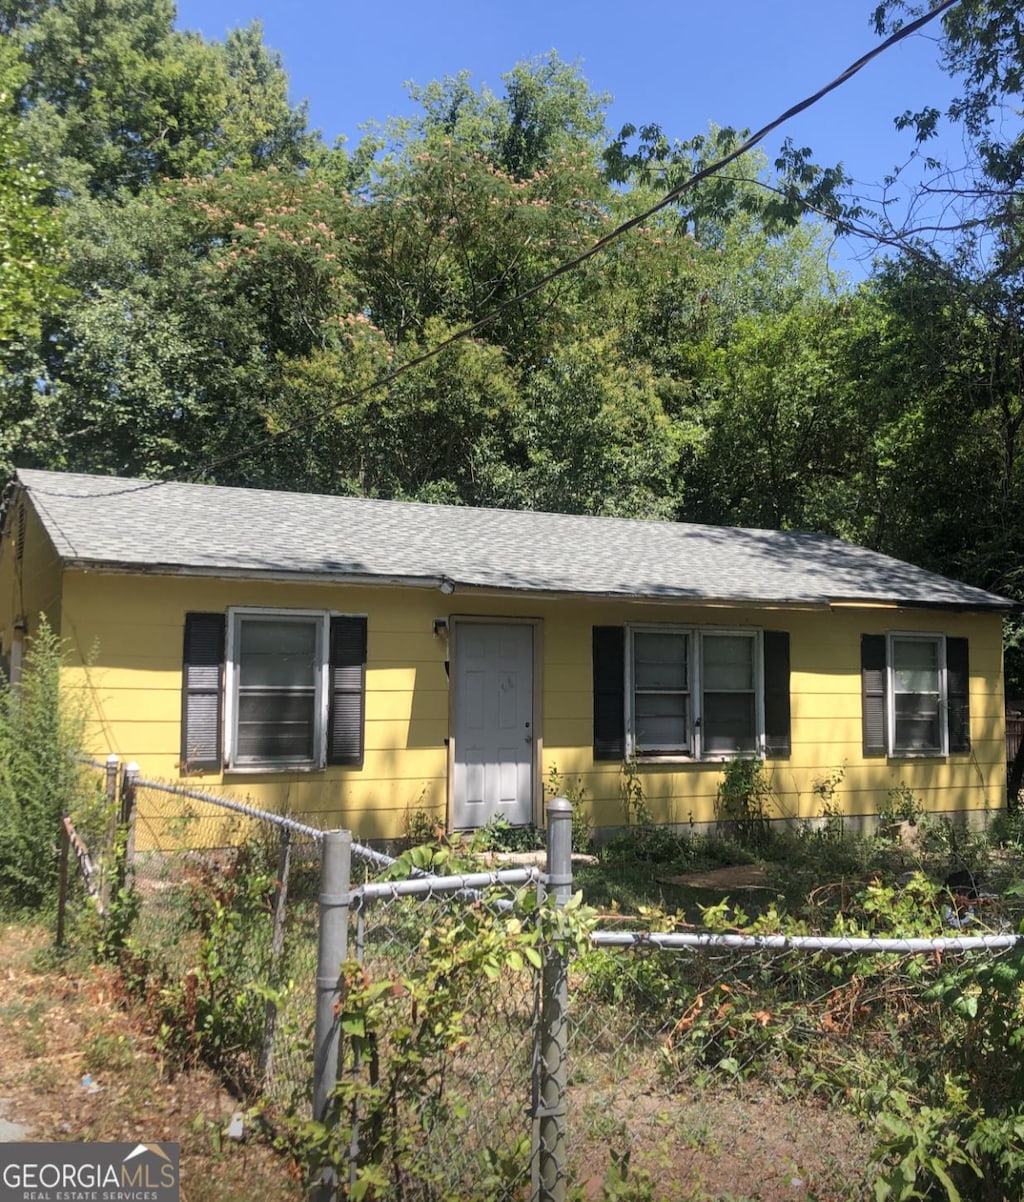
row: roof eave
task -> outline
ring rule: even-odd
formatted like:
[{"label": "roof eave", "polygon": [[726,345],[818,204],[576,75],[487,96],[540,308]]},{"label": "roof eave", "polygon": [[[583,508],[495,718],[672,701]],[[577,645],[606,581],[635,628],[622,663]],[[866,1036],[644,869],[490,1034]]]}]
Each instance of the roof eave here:
[{"label": "roof eave", "polygon": [[561,600],[574,597],[612,601],[730,607],[764,607],[820,610],[839,607],[877,608],[882,607],[1009,613],[1024,612],[1024,605],[1012,602],[939,601],[894,597],[788,597],[718,596],[679,591],[642,592],[631,590],[585,590],[516,584],[485,584],[462,581],[443,575],[420,576],[349,572],[238,568],[221,565],[188,565],[168,563],[146,563],[67,557],[63,561],[69,569],[123,575],[170,576],[234,580],[261,580],[292,583],[300,582],[358,587],[398,587],[437,590],[448,595],[455,593],[493,596],[526,595],[542,600]]},{"label": "roof eave", "polygon": [[719,596],[679,591],[640,592],[631,590],[586,590],[518,584],[498,584],[461,581],[444,575],[412,576],[384,574],[276,569],[233,568],[223,565],[192,565],[105,560],[66,556],[64,563],[66,568],[80,571],[124,575],[169,576],[235,580],[259,580],[295,583],[312,583],[369,587],[403,587],[439,590],[448,595],[453,593],[496,596],[527,595],[541,599],[562,600],[576,596],[597,600],[635,601],[722,606],[772,606],[821,609],[829,607],[829,599],[807,598],[770,598]]},{"label": "roof eave", "polygon": [[313,572],[302,570],[233,568],[221,565],[189,565],[158,563],[136,563],[121,561],[66,557],[64,563],[66,568],[80,571],[122,575],[171,576],[234,580],[264,580],[276,582],[306,582],[360,586],[382,585],[386,586],[434,589],[449,593],[455,591],[455,582],[445,576],[398,576],[343,572]]},{"label": "roof eave", "polygon": [[977,612],[1009,614],[1024,612],[1024,603],[993,596],[992,602],[979,599],[951,600],[937,600],[894,596],[890,598],[867,599],[863,598],[832,598],[829,603],[831,608],[877,608],[882,606],[894,608],[951,611],[966,613]]}]

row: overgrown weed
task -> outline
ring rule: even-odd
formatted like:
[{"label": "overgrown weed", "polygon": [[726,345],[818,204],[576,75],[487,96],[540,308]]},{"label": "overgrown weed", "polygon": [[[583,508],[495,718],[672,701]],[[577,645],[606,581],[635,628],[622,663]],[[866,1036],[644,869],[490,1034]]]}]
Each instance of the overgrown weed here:
[{"label": "overgrown weed", "polygon": [[85,727],[85,709],[80,697],[60,685],[65,646],[42,615],[27,648],[20,684],[12,688],[0,677],[0,910],[7,914],[28,914],[55,906],[59,869],[60,822],[64,816],[71,815],[87,837],[106,825],[109,812],[94,774],[85,773],[75,757],[81,752]]}]

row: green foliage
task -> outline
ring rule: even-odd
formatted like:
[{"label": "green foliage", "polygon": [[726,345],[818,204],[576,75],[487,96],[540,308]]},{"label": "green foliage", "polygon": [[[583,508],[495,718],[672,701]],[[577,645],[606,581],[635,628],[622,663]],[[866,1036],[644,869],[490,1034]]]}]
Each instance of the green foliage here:
[{"label": "green foliage", "polygon": [[[1019,128],[1000,119],[1004,107],[1018,107],[1024,88],[1020,70],[1021,56],[1019,8],[1012,0],[996,0],[990,3],[972,3],[956,5],[942,16],[941,62],[948,74],[959,82],[961,91],[948,105],[946,117],[962,125],[979,155],[983,180],[991,185],[1013,185],[1020,181],[1022,144]],[[920,144],[935,136],[941,113],[930,104],[915,112],[909,110],[897,119],[900,128],[912,128]],[[877,32],[887,33],[905,23],[905,17],[916,11],[907,0],[884,0],[875,8],[874,21]],[[979,200],[986,194],[975,182]]]},{"label": "green foliage", "polygon": [[[453,1167],[430,1150],[431,1142],[447,1123],[464,1121],[481,1103],[457,1061],[478,1023],[491,1020],[488,1002],[493,990],[514,989],[524,973],[527,990],[549,944],[556,939],[569,948],[585,942],[591,919],[575,899],[562,909],[551,900],[539,907],[533,889],[520,894],[515,914],[504,914],[484,905],[446,910],[420,931],[416,957],[399,973],[371,978],[359,963],[346,964],[339,1022],[344,1037],[346,1065],[333,1099],[335,1115],[359,1114],[360,1145],[356,1164],[351,1166],[351,1132],[333,1116],[325,1123],[304,1124],[296,1130],[314,1167],[330,1164],[344,1180],[354,1168],[353,1198],[399,1195],[438,1199],[463,1195],[470,1183],[451,1176]],[[518,1189],[530,1180],[529,1144],[521,1138],[507,1147],[483,1146],[471,1183],[481,1199],[505,1197],[513,1182]],[[488,1182],[488,1192],[479,1193],[482,1180]]]},{"label": "green foliage", "polygon": [[627,860],[669,862],[676,859],[690,860],[688,851],[692,846],[685,835],[666,825],[656,824],[647,801],[642,779],[636,761],[628,761],[623,765],[620,783],[620,797],[626,828],[620,835],[613,836],[604,846],[604,851],[612,857]]},{"label": "green foliage", "polygon": [[19,120],[12,110],[12,90],[16,85],[18,70],[9,42],[0,42],[0,350],[6,359],[16,347],[23,349],[39,334],[42,315],[62,294],[59,287],[59,274],[62,255],[58,222],[45,200],[47,184],[43,170],[31,160]]},{"label": "green foliage", "polygon": [[820,804],[820,823],[815,832],[821,839],[831,843],[842,844],[846,835],[845,822],[845,813],[842,802],[838,798],[839,788],[845,776],[845,764],[817,779],[813,784],[812,789]]},{"label": "green foliage", "polygon": [[404,825],[406,842],[412,847],[439,841],[443,838],[444,832],[443,821],[434,813],[418,807],[415,811],[407,812]]},{"label": "green foliage", "polygon": [[885,801],[878,804],[877,810],[880,823],[889,824],[904,822],[915,824],[924,816],[925,810],[911,788],[901,782],[888,790]]},{"label": "green foliage", "polygon": [[770,781],[766,777],[763,762],[759,759],[737,757],[727,762],[723,770],[723,778],[718,787],[715,802],[715,816],[720,828],[743,848],[762,849],[767,845],[770,835],[770,808],[773,797]]},{"label": "green foliage", "polygon": [[131,936],[140,911],[141,899],[135,888],[132,869],[128,862],[128,830],[120,826],[115,835],[111,852],[110,877],[112,885],[102,918],[97,927],[94,939],[95,954],[99,960],[119,964],[130,948]]},{"label": "green foliage", "polygon": [[[944,1111],[915,1102],[902,1090],[894,1090],[886,1097],[886,1107],[875,1117],[881,1132],[878,1149],[879,1156],[896,1161],[895,1165],[876,1180],[874,1190],[875,1202],[908,1202],[912,1199],[927,1199],[938,1196],[935,1191],[940,1188],[948,1202],[960,1202],[962,1195],[953,1177],[963,1178],[962,1169],[966,1169],[972,1177],[981,1178],[983,1173],[959,1140],[959,1133],[950,1129]],[[972,1190],[967,1197],[981,1196]]]},{"label": "green foliage", "polygon": [[175,9],[170,0],[115,0],[98,6],[86,0],[41,0],[29,3],[6,0],[0,6],[0,27],[23,54],[27,69],[16,96],[33,149],[50,168],[50,179],[64,196],[87,191],[93,195],[114,196],[123,188],[134,192],[159,178],[234,166],[246,168],[272,162],[300,164],[314,147],[304,133],[305,115],[287,103],[287,83],[279,59],[263,47],[260,25],[234,31],[224,44],[207,43],[199,36],[174,30]]},{"label": "green foliage", "polygon": [[[825,530],[986,588],[1024,597],[1021,230],[1017,214],[1024,149],[1002,106],[1019,107],[1023,76],[1017,4],[962,2],[943,14],[939,58],[959,87],[946,116],[966,131],[978,169],[965,181],[919,152],[925,187],[958,188],[959,229],[940,221],[942,243],[866,211],[839,167],[816,167],[807,150],[784,142],[773,161],[748,153],[545,290],[530,291],[538,280],[740,143],[741,132],[716,126],[675,136],[650,120],[608,136],[605,97],[555,54],[511,67],[496,95],[460,75],[412,91],[419,115],[383,123],[350,152],[307,133],[303,108],[288,104],[286,72],[255,24],[216,43],[175,28],[171,0],[0,0],[0,323],[0,471],[16,463],[160,477],[199,472],[220,482],[505,507]],[[823,229],[807,220],[808,207],[835,229],[874,226],[892,252],[856,290],[831,275]],[[898,120],[926,148],[942,116],[925,98]],[[879,32],[890,32],[914,7],[909,0],[883,0],[874,15]],[[1007,683],[1024,682],[1024,658],[1008,625]],[[472,322],[475,334],[423,358]]]},{"label": "green foliage", "polygon": [[[254,27],[231,34],[222,46],[173,29],[165,0],[121,0],[95,12],[79,0],[9,6],[3,17],[23,55],[15,82],[24,135],[55,186],[67,244],[66,303],[39,313],[44,323],[0,392],[12,461],[158,477],[193,471],[230,455],[230,463],[205,475],[220,481],[450,502],[648,517],[676,516],[691,456],[707,435],[706,369],[745,307],[765,312],[822,283],[820,251],[800,228],[769,239],[750,206],[736,205],[717,224],[716,244],[701,246],[665,214],[638,228],[626,253],[615,246],[601,265],[585,265],[552,291],[499,307],[649,201],[646,183],[617,186],[602,171],[605,99],[556,55],[513,67],[501,96],[472,88],[464,75],[414,91],[422,116],[388,123],[351,153],[311,146],[299,111],[286,106],[283,70]],[[477,335],[421,363],[423,354],[485,315]],[[73,64],[85,60],[88,86],[61,108]],[[385,390],[368,386],[407,365]]]},{"label": "green foliage", "polygon": [[0,681],[0,908],[37,910],[55,903],[59,869],[60,826],[63,815],[76,816],[80,805],[95,810],[93,783],[85,779],[75,756],[81,752],[85,715],[76,698],[61,688],[62,643],[43,616],[27,646],[20,685],[11,687]]},{"label": "green foliage", "polygon": [[[575,967],[580,975],[579,991],[581,997],[591,1003],[643,1016],[650,1036],[663,1032],[692,1001],[696,989],[691,968],[684,957],[666,956],[655,951],[647,952],[625,949],[590,948],[578,958]],[[642,907],[638,919],[646,928],[654,930],[672,930],[676,922],[657,907]]]},{"label": "green foliage", "polygon": [[985,1202],[1018,1196],[1024,1187],[1024,1154],[1021,1150],[1024,1116],[1020,1090],[1024,1084],[1024,1019],[1020,1004],[1024,975],[1024,956],[1018,949],[982,960],[951,960],[923,996],[925,1001],[942,1007],[942,1021],[932,1026],[933,1045],[910,1045],[903,1054],[904,1083],[890,1089],[866,1092],[862,1103],[873,1110],[882,1133],[876,1155],[884,1167],[875,1191],[878,1200],[933,1197],[938,1189],[949,1199],[965,1197]]},{"label": "green foliage", "polygon": [[989,827],[988,834],[993,846],[1017,850],[1024,850],[1024,809],[1019,808],[1009,808],[996,814]]},{"label": "green foliage", "polygon": [[622,1152],[609,1149],[610,1162],[602,1182],[602,1199],[606,1202],[656,1202],[655,1184],[651,1175],[646,1170],[630,1168],[631,1154],[628,1149]]},{"label": "green foliage", "polygon": [[271,905],[275,882],[270,846],[253,840],[223,852],[190,852],[182,863],[183,877],[166,884],[157,902],[144,907],[130,868],[123,864],[125,832],[120,830],[113,846],[116,885],[94,937],[94,953],[117,969],[125,991],[145,1000],[152,1023],[156,1046],[165,1070],[172,1073],[204,1063],[216,1069],[241,1098],[255,1098],[260,1086],[259,1061],[265,1029],[267,1002],[277,1005],[277,1038],[287,1035],[303,1046],[309,1039],[308,1030],[294,1030],[294,1020],[287,1014],[291,984],[277,981],[271,967]]},{"label": "green foliage", "polygon": [[[648,950],[627,952],[593,951],[580,959],[581,990],[592,1006],[609,1006],[608,1014],[639,1016],[645,1034],[661,1037],[663,1068],[675,1079],[700,1082],[757,1075],[778,1076],[787,1063],[810,1085],[851,1101],[878,1133],[872,1189],[877,1200],[941,1198],[999,1202],[1024,1191],[1024,1113],[1020,1100],[1024,1093],[1024,952],[1017,948],[997,953],[943,956],[746,954],[735,963],[698,961]],[[711,930],[763,934],[820,932],[839,937],[931,937],[951,933],[946,920],[950,899],[941,882],[950,865],[950,847],[921,851],[922,859],[932,855],[933,878],[920,873],[892,884],[862,857],[878,844],[845,836],[825,839],[809,831],[797,835],[792,846],[819,887],[795,915],[771,905],[753,920],[727,899],[701,909],[702,925]],[[849,865],[860,856],[861,877],[825,885],[839,846],[850,843]],[[673,930],[679,918],[640,908],[637,922],[650,930]],[[1005,906],[1022,887],[1005,889]],[[795,870],[787,849],[787,875]]]},{"label": "green foliage", "polygon": [[586,792],[582,779],[578,777],[574,782],[567,780],[559,773],[556,765],[552,764],[545,783],[545,793],[549,798],[563,797],[569,801],[572,807],[572,823],[571,846],[573,852],[586,853],[592,849],[592,829],[590,815],[585,802]]},{"label": "green foliage", "polygon": [[537,850],[545,846],[544,832],[531,823],[514,827],[503,814],[495,814],[474,834],[472,842],[473,848],[483,851],[506,852],[521,852]]},{"label": "green foliage", "polygon": [[623,764],[620,790],[623,812],[627,826],[645,828],[653,825],[653,816],[647,803],[642,781],[636,761],[632,760]]},{"label": "green foliage", "polygon": [[473,870],[480,866],[474,860],[474,845],[472,837],[466,838],[461,831],[446,835],[438,830],[435,837],[405,850],[396,858],[395,863],[385,870],[382,876],[386,879],[402,879],[424,872],[442,874]]}]

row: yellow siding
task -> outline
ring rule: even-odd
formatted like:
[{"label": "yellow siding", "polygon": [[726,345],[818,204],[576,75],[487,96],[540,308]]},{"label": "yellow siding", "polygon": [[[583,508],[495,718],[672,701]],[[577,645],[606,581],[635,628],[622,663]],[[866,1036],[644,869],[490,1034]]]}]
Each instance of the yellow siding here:
[{"label": "yellow siding", "polygon": [[[60,634],[61,608],[61,565],[55,550],[33,509],[24,505],[23,497],[10,507],[0,543],[0,648],[4,654],[9,654],[16,627],[23,622],[29,637],[38,627],[40,615],[44,614],[54,631]],[[24,521],[23,557],[18,557],[18,528]]]},{"label": "yellow siding", "polygon": [[[93,715],[89,735],[91,753],[138,760],[144,776],[178,780],[183,620],[188,611],[224,611],[232,605],[326,609],[369,616],[364,768],[300,773],[206,773],[188,780],[197,788],[312,817],[320,825],[350,826],[361,838],[398,837],[411,814],[421,809],[445,816],[448,802],[449,693],[445,665],[449,643],[432,632],[435,618],[532,619],[540,624],[538,775],[545,778],[553,767],[569,782],[579,777],[596,826],[622,824],[622,768],[592,760],[591,628],[634,621],[761,627],[791,633],[792,756],[767,762],[780,817],[815,817],[820,810],[814,784],[842,768],[838,799],[849,814],[873,815],[890,787],[905,781],[929,809],[940,812],[993,811],[1003,805],[1005,781],[1000,617],[899,609],[772,610],[590,601],[446,595],[427,590],[118,575],[73,571],[64,577],[61,629],[74,648],[69,683],[87,689]],[[938,759],[864,760],[861,753],[860,636],[899,629],[964,636],[970,639],[972,753]],[[661,822],[711,821],[721,764],[641,764],[637,770],[651,811]],[[34,565],[39,595],[55,596],[52,563],[47,573],[44,554]]]}]

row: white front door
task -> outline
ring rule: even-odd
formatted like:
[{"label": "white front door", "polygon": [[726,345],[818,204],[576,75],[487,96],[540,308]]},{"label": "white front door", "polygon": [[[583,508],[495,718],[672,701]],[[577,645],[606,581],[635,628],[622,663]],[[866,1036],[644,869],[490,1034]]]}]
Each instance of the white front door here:
[{"label": "white front door", "polygon": [[515,826],[533,821],[533,629],[531,625],[460,622],[455,624],[454,659],[454,779],[453,824],[456,828],[477,828],[499,813]]}]

